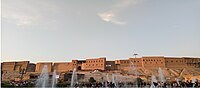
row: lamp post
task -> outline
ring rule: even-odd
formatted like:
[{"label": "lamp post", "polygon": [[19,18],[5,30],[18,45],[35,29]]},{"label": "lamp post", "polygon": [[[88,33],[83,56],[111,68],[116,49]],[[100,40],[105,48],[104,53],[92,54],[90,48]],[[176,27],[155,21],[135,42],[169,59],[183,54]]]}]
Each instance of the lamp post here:
[{"label": "lamp post", "polygon": [[133,54],[135,57],[136,58],[137,55],[139,55],[135,53]]},{"label": "lamp post", "polygon": [[[138,73],[136,67],[137,69],[136,65],[134,66],[135,70],[136,80],[136,88],[138,88],[138,80],[139,78]],[[135,56],[136,59],[136,56],[139,55],[135,53],[132,55]],[[132,61],[131,63],[133,63]]]}]

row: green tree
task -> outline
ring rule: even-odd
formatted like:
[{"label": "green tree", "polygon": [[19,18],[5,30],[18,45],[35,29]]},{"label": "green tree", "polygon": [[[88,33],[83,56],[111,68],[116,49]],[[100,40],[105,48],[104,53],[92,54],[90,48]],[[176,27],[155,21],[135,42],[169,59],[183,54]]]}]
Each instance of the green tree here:
[{"label": "green tree", "polygon": [[97,81],[92,77],[90,77],[89,80],[90,83],[93,83]]}]

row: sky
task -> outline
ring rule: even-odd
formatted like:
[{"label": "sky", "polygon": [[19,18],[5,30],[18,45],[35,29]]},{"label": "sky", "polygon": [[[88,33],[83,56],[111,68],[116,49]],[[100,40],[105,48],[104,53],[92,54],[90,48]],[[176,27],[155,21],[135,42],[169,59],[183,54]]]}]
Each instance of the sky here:
[{"label": "sky", "polygon": [[140,56],[158,55],[161,56],[185,56],[200,57],[200,0],[2,0],[1,10],[2,12],[1,17],[1,48],[1,61],[28,60],[32,62],[47,61],[70,61],[73,59],[81,59],[101,57],[105,57],[109,60],[121,59],[125,58],[133,57],[133,53],[136,53]]}]

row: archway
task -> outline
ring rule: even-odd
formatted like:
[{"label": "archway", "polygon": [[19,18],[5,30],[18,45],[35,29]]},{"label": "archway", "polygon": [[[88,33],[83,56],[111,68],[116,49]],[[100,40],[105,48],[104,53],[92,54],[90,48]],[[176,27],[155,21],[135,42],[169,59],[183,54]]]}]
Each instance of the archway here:
[{"label": "archway", "polygon": [[81,70],[81,66],[77,66],[79,67],[76,69]]}]

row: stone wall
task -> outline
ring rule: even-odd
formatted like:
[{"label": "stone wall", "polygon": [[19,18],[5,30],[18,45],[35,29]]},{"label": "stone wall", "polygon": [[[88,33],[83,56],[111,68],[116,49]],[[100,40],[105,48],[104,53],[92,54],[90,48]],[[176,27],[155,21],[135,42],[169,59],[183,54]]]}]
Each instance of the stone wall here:
[{"label": "stone wall", "polygon": [[36,67],[35,71],[38,72],[42,72],[44,65],[47,65],[48,69],[48,72],[52,72],[52,62],[40,62],[42,63],[38,63],[37,62]]},{"label": "stone wall", "polygon": [[31,63],[28,65],[27,72],[35,72],[36,66],[36,64],[32,63]]},{"label": "stone wall", "polygon": [[166,68],[186,68],[187,67],[187,63],[185,59],[183,58],[169,57],[165,57],[165,64]]},{"label": "stone wall", "polygon": [[60,73],[61,72],[68,72],[73,70],[73,68],[72,64],[73,66],[72,62],[56,62],[58,63],[54,63],[54,68],[53,66],[54,70],[57,70],[55,71]]},{"label": "stone wall", "polygon": [[163,56],[144,56],[146,57],[142,57],[143,64],[142,64],[144,68],[149,69],[156,69],[160,67],[163,68],[165,68],[165,60]]},{"label": "stone wall", "polygon": [[14,71],[15,66],[15,62],[3,62],[2,65],[2,71]]},{"label": "stone wall", "polygon": [[86,59],[86,62],[82,64],[82,68],[80,69],[85,70],[105,70],[106,60],[106,58],[95,58],[91,59]]},{"label": "stone wall", "polygon": [[116,70],[116,66],[115,61],[106,61],[106,70]]},{"label": "stone wall", "polygon": [[128,60],[116,60],[115,63],[117,67],[116,66],[117,70],[129,70],[130,68],[130,61]]},{"label": "stone wall", "polygon": [[[130,62],[131,61],[130,65],[132,65],[135,67],[142,67],[142,63],[143,65],[142,61],[143,63],[142,58],[129,58]],[[133,64],[131,64],[131,63],[132,63]]]}]

